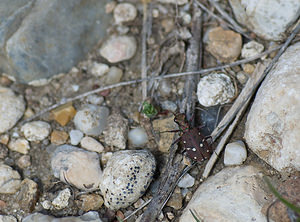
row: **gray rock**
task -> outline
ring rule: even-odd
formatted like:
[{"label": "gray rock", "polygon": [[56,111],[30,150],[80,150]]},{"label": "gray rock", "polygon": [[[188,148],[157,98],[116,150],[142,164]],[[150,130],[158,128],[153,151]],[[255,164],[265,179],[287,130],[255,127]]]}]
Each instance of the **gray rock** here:
[{"label": "gray rock", "polygon": [[162,101],[160,104],[162,109],[165,110],[169,110],[173,112],[176,112],[177,108],[177,107],[176,103],[172,102],[173,101],[165,100],[167,101]]},{"label": "gray rock", "polygon": [[102,222],[102,221],[99,217],[98,213],[95,211],[91,211],[79,216],[72,216],[60,218],[56,218],[52,216],[46,215],[39,213],[35,213],[28,216],[21,221],[25,222],[67,222],[71,222],[69,221],[76,222]]},{"label": "gray rock", "polygon": [[107,120],[109,113],[109,111],[107,107],[93,105],[88,103],[85,107],[77,112],[74,118],[74,123],[77,129],[88,135],[97,136],[98,136],[102,133],[105,128],[107,124]]},{"label": "gray rock", "polygon": [[290,46],[280,58],[275,68],[269,74],[262,84],[256,95],[255,100],[248,115],[245,130],[245,138],[249,148],[257,154],[260,158],[264,160],[278,171],[288,173],[293,170],[300,171],[300,154],[299,150],[300,138],[300,127],[299,123],[300,119],[300,63],[299,59],[300,49],[300,43]]},{"label": "gray rock", "polygon": [[197,215],[200,221],[210,222],[221,221],[249,221],[266,222],[266,216],[262,212],[262,207],[268,200],[268,190],[262,177],[263,176],[260,170],[251,166],[245,167],[224,168],[222,171],[211,177],[199,186],[188,205],[184,210],[179,222],[188,222],[195,221],[190,211],[191,210]]},{"label": "gray rock", "polygon": [[19,173],[11,168],[11,167],[4,164],[0,164],[0,193],[7,194],[12,194],[16,192],[19,189],[21,182]]},{"label": "gray rock", "polygon": [[119,151],[113,154],[113,156],[108,160],[107,165],[103,172],[102,180],[100,185],[100,189],[104,197],[105,202],[105,206],[111,209],[115,210],[129,206],[140,198],[146,190],[150,183],[156,167],[156,163],[153,155],[149,151],[145,150],[128,150],[124,151]]},{"label": "gray rock", "polygon": [[3,87],[0,87],[0,134],[12,128],[16,123],[22,116],[25,110],[25,103],[22,96],[16,96],[14,92],[11,89]]},{"label": "gray rock", "polygon": [[14,216],[8,215],[0,215],[0,221],[3,222],[17,222],[17,220]]},{"label": "gray rock", "polygon": [[111,19],[110,15],[105,13],[105,7],[102,6],[108,1],[104,0],[93,0],[87,1],[67,0],[63,1],[57,0],[31,0],[27,1],[17,0],[13,1],[7,0],[0,1],[0,12],[1,16],[0,29],[0,70],[8,74],[15,76],[19,81],[28,83],[34,80],[48,78],[58,73],[67,72],[83,58],[101,38],[105,36],[105,31]]},{"label": "gray rock", "polygon": [[178,187],[183,188],[188,188],[193,186],[195,182],[194,176],[193,178],[190,174],[186,173],[188,174],[186,174],[182,177],[178,183]]},{"label": "gray rock", "polygon": [[225,166],[241,165],[246,159],[247,157],[247,151],[245,145],[242,141],[235,141],[237,142],[233,142],[226,145],[224,157],[224,162]]},{"label": "gray rock", "polygon": [[236,18],[239,22],[247,27],[254,32],[259,36],[265,39],[272,40],[279,40],[283,39],[286,29],[299,17],[300,11],[300,0],[275,0],[277,1],[269,0],[229,0],[230,3]]},{"label": "gray rock", "polygon": [[83,137],[83,133],[79,130],[72,130],[69,132],[70,142],[73,145],[78,145]]},{"label": "gray rock", "polygon": [[58,178],[62,181],[69,184],[73,185],[79,189],[90,191],[97,190],[101,179],[102,173],[99,163],[99,159],[98,155],[94,152],[90,152],[70,145],[63,145],[58,147],[57,147],[51,159],[51,165],[54,176]]}]

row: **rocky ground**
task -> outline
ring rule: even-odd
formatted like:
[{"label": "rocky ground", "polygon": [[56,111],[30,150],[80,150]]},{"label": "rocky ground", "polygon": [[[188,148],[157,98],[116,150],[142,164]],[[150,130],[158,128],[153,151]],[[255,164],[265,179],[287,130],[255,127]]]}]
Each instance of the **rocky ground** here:
[{"label": "rocky ground", "polygon": [[[274,57],[277,51],[253,58],[268,49],[280,48],[299,19],[300,9],[299,1],[241,1],[233,0],[217,3],[213,1],[161,0],[153,2],[93,1],[79,5],[74,0],[58,1],[17,1],[13,4],[3,1],[0,5],[0,11],[3,15],[0,51],[1,56],[0,103],[0,221],[121,221],[138,209],[127,221],[143,221],[142,216],[147,207],[142,207],[158,193],[159,179],[169,156],[175,133],[165,132],[178,129],[173,113],[181,109],[182,100],[186,89],[185,76],[148,81],[147,102],[155,107],[151,118],[145,114],[143,92],[145,88],[138,82],[119,87],[112,87],[74,100],[36,117],[37,113],[55,104],[94,89],[141,78],[143,46],[142,32],[146,32],[147,75],[154,76],[187,71],[188,50],[193,31],[195,7],[201,8],[202,54],[202,69],[230,63],[244,58],[249,61],[202,75],[193,94],[196,103],[195,116],[195,125],[205,125],[204,131],[208,136],[239,96],[245,86],[253,77],[260,67],[266,67]],[[300,153],[299,148],[300,92],[299,33],[295,41],[282,55],[259,88],[219,158],[208,179],[203,180],[202,175],[206,161],[199,163],[181,178],[156,221],[196,221],[195,216],[201,221],[267,221],[267,216],[272,221],[295,221],[296,214],[275,198],[264,180],[266,175],[281,194],[292,203],[300,205]],[[184,155],[179,155],[183,164],[191,166],[192,160]],[[143,23],[143,16],[147,12],[148,22]],[[211,146],[216,147],[218,140]]]}]

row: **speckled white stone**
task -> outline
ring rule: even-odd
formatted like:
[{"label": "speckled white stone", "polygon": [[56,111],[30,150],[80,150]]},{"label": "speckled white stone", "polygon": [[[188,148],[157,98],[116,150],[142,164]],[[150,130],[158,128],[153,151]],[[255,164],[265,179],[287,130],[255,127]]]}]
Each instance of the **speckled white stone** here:
[{"label": "speckled white stone", "polygon": [[134,56],[135,53],[137,48],[137,44],[135,38],[131,36],[128,36],[125,35],[121,36],[112,36],[107,40],[103,43],[100,49],[100,55],[102,56],[106,59],[111,63],[115,63],[130,59]]},{"label": "speckled white stone", "polygon": [[245,145],[242,141],[235,141],[237,142],[233,142],[226,145],[224,157],[224,162],[225,166],[241,165],[246,159],[247,157],[247,151]]},{"label": "speckled white stone", "polygon": [[57,147],[51,159],[51,165],[54,176],[64,182],[73,185],[79,189],[90,191],[98,189],[102,176],[102,172],[99,163],[99,158],[97,153],[88,151],[69,145],[63,145]]},{"label": "speckled white stone", "polygon": [[212,73],[200,79],[200,80],[197,87],[197,93],[198,99],[200,104],[207,107],[216,105],[221,104],[229,103],[234,96],[235,94],[235,89],[230,77],[222,73]]},{"label": "speckled white stone", "polygon": [[137,15],[137,11],[134,5],[133,5],[129,3],[119,3],[115,8],[113,13],[116,24],[117,23],[127,22],[131,21],[135,19]]},{"label": "speckled white stone", "polygon": [[77,129],[78,129],[87,135],[95,136],[99,136],[102,133],[106,126],[109,113],[109,109],[106,107],[93,105],[91,104],[86,104],[84,108],[80,109],[76,114],[74,118],[74,123]]},{"label": "speckled white stone", "polygon": [[156,163],[153,155],[149,151],[145,150],[126,150],[124,151],[119,151],[114,153],[112,157],[108,160],[107,165],[103,172],[103,175],[100,187],[102,193],[105,201],[105,206],[113,210],[115,210],[129,206],[140,198],[146,190],[150,183],[156,167]]},{"label": "speckled white stone", "polygon": [[128,138],[131,144],[137,147],[140,146],[145,145],[148,141],[148,137],[146,132],[144,128],[139,127],[134,129],[133,129],[129,131],[128,136]]},{"label": "speckled white stone", "polygon": [[0,134],[12,128],[22,116],[25,110],[25,104],[24,100],[22,96],[16,96],[14,92],[11,89],[3,87],[0,86]]},{"label": "speckled white stone", "polygon": [[52,204],[56,209],[60,210],[67,207],[69,203],[69,200],[72,195],[70,190],[71,189],[67,188],[63,190],[58,193],[58,194],[52,202]]},{"label": "speckled white stone", "polygon": [[16,192],[20,187],[21,182],[21,178],[18,172],[12,169],[11,167],[4,164],[0,164],[0,193],[5,194],[12,194]]},{"label": "speckled white stone", "polygon": [[241,56],[244,58],[249,58],[257,55],[263,51],[264,50],[264,46],[261,44],[255,41],[251,41],[243,45],[241,53]]},{"label": "speckled white stone", "polygon": [[282,173],[288,173],[292,171],[300,171],[300,151],[299,147],[300,141],[300,84],[300,62],[299,58],[300,52],[300,43],[296,43],[288,48],[280,58],[275,67],[268,75],[260,87],[257,93],[253,104],[247,118],[244,137],[249,148],[270,165]]},{"label": "speckled white stone", "polygon": [[21,129],[26,139],[30,141],[40,141],[48,137],[51,131],[51,127],[49,123],[42,121],[35,121],[24,124]]}]

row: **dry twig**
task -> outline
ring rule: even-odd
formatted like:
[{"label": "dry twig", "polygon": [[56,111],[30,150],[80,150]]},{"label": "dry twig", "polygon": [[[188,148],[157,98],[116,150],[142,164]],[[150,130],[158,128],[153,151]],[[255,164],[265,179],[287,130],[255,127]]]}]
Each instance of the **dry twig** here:
[{"label": "dry twig", "polygon": [[[146,42],[147,38],[147,28],[148,14],[152,14],[150,13],[148,13],[148,9],[146,0],[144,0],[143,3],[143,19],[142,38],[142,50],[141,69],[141,78],[143,79],[147,78],[147,46]],[[143,101],[146,100],[147,96],[147,81],[143,81],[142,84],[142,99]]]}]

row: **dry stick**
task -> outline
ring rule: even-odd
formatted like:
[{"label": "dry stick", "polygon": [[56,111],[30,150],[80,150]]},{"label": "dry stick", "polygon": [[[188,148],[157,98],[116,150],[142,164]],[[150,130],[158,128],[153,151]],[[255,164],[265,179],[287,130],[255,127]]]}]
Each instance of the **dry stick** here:
[{"label": "dry stick", "polygon": [[[187,61],[187,71],[194,71],[199,70],[199,67],[201,67],[201,59],[202,44],[201,37],[202,21],[202,17],[200,8],[196,4],[194,0],[193,5],[193,14],[191,31],[192,33],[192,37],[189,41],[189,46],[186,53]],[[196,90],[196,85],[199,79],[196,75],[187,76],[185,83],[183,99],[180,111],[182,113],[186,113],[187,120],[190,120],[194,113],[195,108],[195,104],[194,93]]]},{"label": "dry stick", "polygon": [[163,76],[149,77],[141,79],[137,79],[124,82],[122,82],[98,88],[70,98],[65,98],[63,99],[59,102],[55,104],[44,109],[31,117],[28,118],[22,121],[20,124],[25,124],[23,123],[29,122],[38,117],[60,106],[88,96],[92,94],[98,93],[102,91],[112,89],[118,87],[131,85],[139,83],[143,81],[156,80],[158,80],[168,78],[174,78],[188,75],[203,74],[208,73],[214,71],[221,70],[225,68],[236,66],[250,62],[260,58],[277,50],[281,48],[283,46],[281,45],[274,48],[267,50],[264,52],[250,58],[246,59],[239,60],[235,62],[215,67],[213,67],[196,71],[178,73],[168,74]]},{"label": "dry stick", "polygon": [[[298,24],[287,39],[270,63],[261,75],[255,76],[255,78],[247,80],[250,81],[249,85],[252,84],[252,88],[248,87],[247,88],[243,90],[230,109],[221,121],[218,126],[213,132],[211,136],[212,136],[212,140],[215,141],[217,137],[221,134],[230,123],[236,117],[238,113],[247,102],[252,97],[263,80],[270,71],[291,42],[298,32],[299,32],[300,28],[300,24]],[[204,178],[208,177],[209,173],[211,170],[217,158],[216,154],[213,154],[208,163],[203,174]]]},{"label": "dry stick", "polygon": [[223,23],[227,25],[230,28],[241,34],[245,37],[249,39],[252,39],[249,35],[244,32],[243,29],[238,26],[235,26],[229,23],[217,15],[212,12],[201,3],[197,0],[196,1],[197,5],[213,17],[217,19],[218,21]]},{"label": "dry stick", "polygon": [[[141,78],[143,79],[147,78],[147,51],[146,53],[147,47],[146,43],[147,33],[147,19],[148,15],[147,2],[145,1],[143,1],[143,18],[142,37],[142,49],[141,68]],[[142,100],[145,101],[147,97],[147,81],[143,81],[142,84]]]}]

